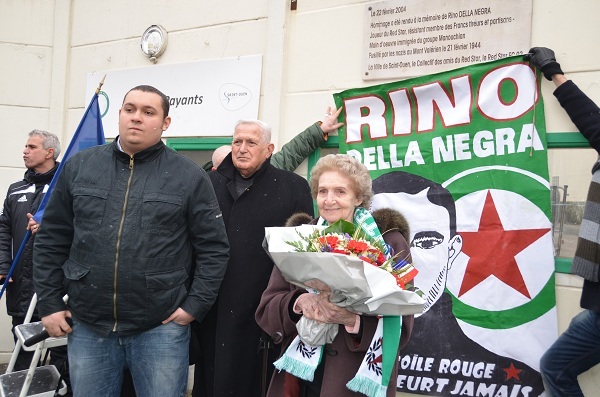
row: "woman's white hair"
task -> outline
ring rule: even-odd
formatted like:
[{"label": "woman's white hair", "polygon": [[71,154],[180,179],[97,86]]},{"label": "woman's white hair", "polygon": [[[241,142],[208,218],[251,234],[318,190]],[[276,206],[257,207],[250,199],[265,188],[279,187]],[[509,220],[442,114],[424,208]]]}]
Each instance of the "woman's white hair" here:
[{"label": "woman's white hair", "polygon": [[363,202],[358,206],[369,209],[373,197],[372,182],[369,172],[365,165],[353,157],[345,154],[330,154],[319,159],[311,171],[309,183],[313,199],[317,198],[319,180],[322,174],[327,171],[335,171],[347,177],[352,181],[355,194]]}]

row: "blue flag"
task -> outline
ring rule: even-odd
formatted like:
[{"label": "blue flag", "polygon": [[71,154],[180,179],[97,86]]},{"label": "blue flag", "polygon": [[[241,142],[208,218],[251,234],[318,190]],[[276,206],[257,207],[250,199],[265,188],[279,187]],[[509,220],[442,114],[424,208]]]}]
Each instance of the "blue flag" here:
[{"label": "blue flag", "polygon": [[[50,196],[64,165],[69,158],[81,150],[94,146],[104,144],[105,140],[101,118],[98,102],[98,90],[92,98],[67,148],[51,182],[33,218],[36,222],[41,223],[42,217]],[[10,269],[6,277],[7,282],[5,282],[0,291],[0,299],[6,288],[22,252],[32,234],[28,230],[14,258]]]},{"label": "blue flag", "polygon": [[51,182],[45,195],[42,200],[36,213],[33,218],[36,222],[40,223],[47,204],[50,198],[51,193],[66,161],[72,156],[82,150],[93,146],[105,144],[105,140],[98,102],[98,94],[96,93],[92,98],[82,118],[82,119],[71,140],[68,147],[64,153],[63,158]]}]

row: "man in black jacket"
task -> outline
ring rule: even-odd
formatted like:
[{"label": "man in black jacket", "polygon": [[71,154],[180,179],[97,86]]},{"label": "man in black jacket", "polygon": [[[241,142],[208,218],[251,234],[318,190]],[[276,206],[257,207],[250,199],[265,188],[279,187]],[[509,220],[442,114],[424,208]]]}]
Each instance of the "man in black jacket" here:
[{"label": "man in black jacket", "polygon": [[[23,179],[10,185],[0,215],[0,281],[9,283],[6,289],[6,297],[7,313],[12,317],[13,335],[15,326],[23,324],[28,308],[34,293],[32,271],[32,263],[33,237],[29,239],[14,269],[10,280],[5,280],[8,274],[15,255],[18,251],[27,232],[29,217],[35,213],[58,167],[57,159],[61,151],[59,139],[56,135],[43,130],[32,130],[29,135],[23,154],[24,163],[27,168]],[[28,369],[34,353],[21,350],[14,367],[15,370]],[[32,234],[36,231],[37,227],[33,227]],[[35,316],[32,321],[40,321]]]},{"label": "man in black jacket", "polygon": [[239,121],[234,130],[231,153],[227,155],[217,170],[209,173],[223,216],[231,246],[229,263],[217,301],[200,327],[199,339],[203,355],[195,367],[194,396],[243,396],[248,397],[259,396],[261,392],[261,379],[269,379],[275,357],[268,359],[268,371],[262,372],[263,365],[257,352],[262,332],[254,317],[263,292],[266,288],[273,268],[273,262],[262,247],[266,227],[284,225],[288,217],[297,212],[313,213],[311,194],[307,181],[297,174],[276,168],[270,164],[270,157],[273,152],[270,127],[259,120]]},{"label": "man in black jacket", "polygon": [[[187,384],[188,368],[189,323],[195,319],[201,322],[214,302],[226,269],[229,247],[220,209],[206,172],[190,160],[166,147],[161,140],[162,133],[170,126],[168,98],[156,88],[144,85],[135,87],[126,94],[119,115],[119,135],[113,143],[80,151],[66,162],[47,207],[34,246],[34,283],[39,298],[38,308],[43,324],[51,336],[68,335],[69,361],[74,394],[80,396],[119,396],[125,367],[131,371],[137,395],[146,397],[184,396]],[[62,300],[65,286],[69,298],[67,307]],[[69,316],[74,320],[72,328],[66,320]]]},{"label": "man in black jacket", "polygon": [[[600,220],[600,161],[596,161],[592,169],[592,178],[584,211],[584,218],[581,224],[577,246],[571,272],[584,278],[584,282],[580,304],[584,310],[573,318],[568,328],[555,342],[541,358],[540,367],[546,391],[550,396],[584,396],[576,377],[600,362],[600,282],[599,278],[600,260],[600,242],[599,238]],[[552,50],[542,47],[533,47],[525,57],[549,79],[557,86],[554,94],[573,122],[595,150],[600,154],[600,108],[571,81],[566,78]]]}]

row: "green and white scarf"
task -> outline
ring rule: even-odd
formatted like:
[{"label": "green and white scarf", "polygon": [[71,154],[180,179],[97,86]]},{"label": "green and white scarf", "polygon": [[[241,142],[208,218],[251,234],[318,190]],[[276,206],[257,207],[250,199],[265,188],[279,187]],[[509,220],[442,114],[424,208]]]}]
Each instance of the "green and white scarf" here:
[{"label": "green and white scarf", "polygon": [[[376,331],[365,356],[354,378],[347,383],[346,387],[350,390],[364,394],[370,397],[385,397],[387,390],[387,386],[390,382],[393,368],[397,360],[397,353],[400,340],[402,321],[402,316],[385,316],[379,319]],[[283,370],[297,377],[307,381],[313,381],[315,371],[321,361],[324,346],[312,346],[303,342],[297,335],[281,358],[275,361],[274,365],[279,371]],[[359,207],[354,212],[354,224],[361,228],[373,239],[380,242],[387,247],[373,217],[366,209]],[[326,225],[327,223],[324,219],[320,218],[317,225]]]}]

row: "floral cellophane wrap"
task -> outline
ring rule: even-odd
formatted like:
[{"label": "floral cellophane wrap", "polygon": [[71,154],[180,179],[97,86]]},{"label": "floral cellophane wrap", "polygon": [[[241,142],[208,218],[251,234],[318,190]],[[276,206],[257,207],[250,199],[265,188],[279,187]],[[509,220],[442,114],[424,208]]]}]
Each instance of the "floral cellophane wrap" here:
[{"label": "floral cellophane wrap", "polygon": [[306,236],[317,230],[326,228],[312,225],[302,225],[295,227],[265,227],[265,247],[286,281],[301,287],[329,293],[331,302],[339,306],[360,314],[381,315],[408,315],[421,313],[425,302],[416,292],[401,289],[398,285],[394,276],[384,270],[355,257],[342,254],[326,252],[296,252],[287,242],[300,239],[299,234]]}]

